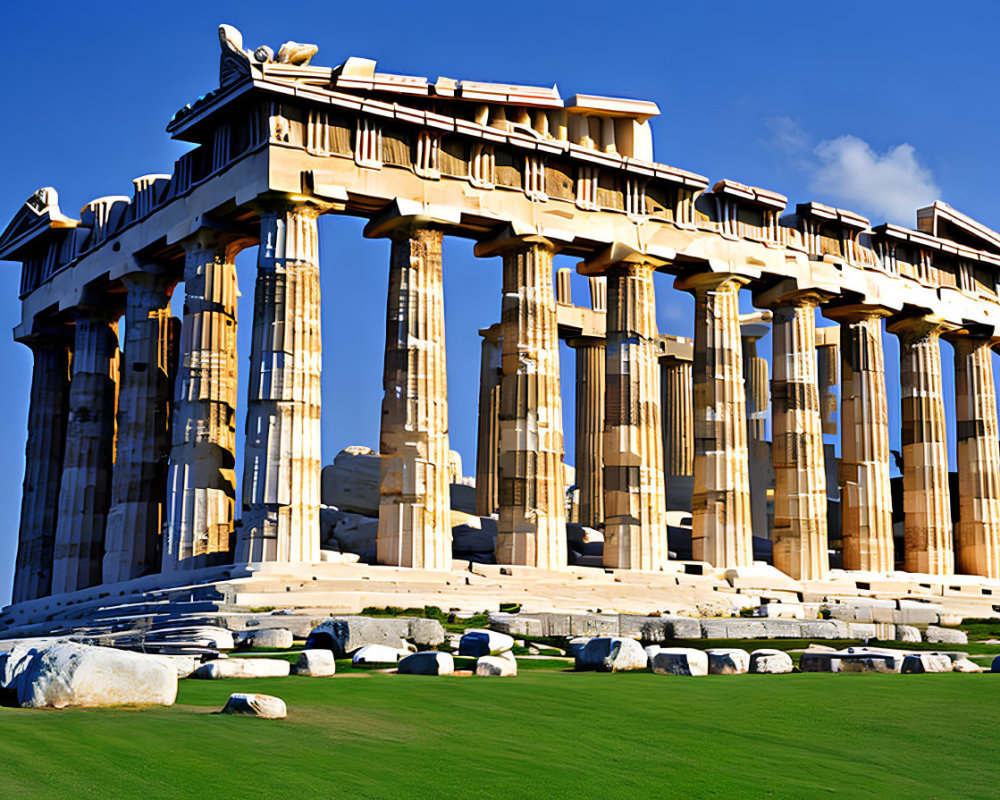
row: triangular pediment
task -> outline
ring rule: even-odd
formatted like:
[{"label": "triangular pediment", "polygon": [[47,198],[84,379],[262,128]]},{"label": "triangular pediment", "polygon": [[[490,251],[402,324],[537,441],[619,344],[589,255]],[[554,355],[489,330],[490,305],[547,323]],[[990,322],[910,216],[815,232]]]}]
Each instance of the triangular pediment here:
[{"label": "triangular pediment", "polygon": [[61,214],[58,203],[58,194],[53,187],[42,187],[28,198],[0,236],[0,259],[16,259],[18,253],[25,245],[52,228],[73,228],[79,223]]}]

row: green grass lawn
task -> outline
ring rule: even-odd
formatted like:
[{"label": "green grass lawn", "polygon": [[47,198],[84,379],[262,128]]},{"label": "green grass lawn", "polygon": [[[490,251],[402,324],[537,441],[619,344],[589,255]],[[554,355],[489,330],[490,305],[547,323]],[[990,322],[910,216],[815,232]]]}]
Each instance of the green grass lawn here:
[{"label": "green grass lawn", "polygon": [[[0,708],[0,794],[6,798],[286,798],[421,798],[826,797],[990,797],[996,795],[1000,676],[950,674],[925,676],[797,674],[782,676],[711,676],[697,679],[638,674],[563,673],[561,662],[522,662],[517,679],[431,678],[345,671],[336,677],[181,682],[178,704],[171,708],[44,711]],[[290,707],[287,721],[271,721],[214,715],[233,691],[257,691],[281,696]]]}]

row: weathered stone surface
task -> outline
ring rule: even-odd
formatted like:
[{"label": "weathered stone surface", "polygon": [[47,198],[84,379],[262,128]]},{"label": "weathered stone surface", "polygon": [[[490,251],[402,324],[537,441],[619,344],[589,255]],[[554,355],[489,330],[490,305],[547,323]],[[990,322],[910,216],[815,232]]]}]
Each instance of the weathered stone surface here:
[{"label": "weathered stone surface", "polygon": [[925,630],[926,641],[930,643],[967,644],[968,640],[967,634],[963,631],[933,625],[929,625]]},{"label": "weathered stone surface", "polygon": [[420,647],[436,647],[444,642],[444,629],[437,620],[417,618],[376,618],[357,616],[333,617],[323,622],[312,631],[307,641],[307,648],[323,647],[332,650],[337,657],[348,655],[359,648],[369,644],[379,644],[398,649],[406,639],[410,639]]},{"label": "weathered stone surface", "polygon": [[698,619],[681,618],[669,618],[668,624],[669,638],[680,639],[689,639],[702,638],[702,627]]},{"label": "weathered stone surface", "polygon": [[190,677],[193,673],[201,664],[200,658],[195,656],[177,655],[157,655],[156,657],[176,672],[178,679]]},{"label": "weathered stone surface", "polygon": [[485,676],[508,677],[516,676],[517,672],[517,663],[515,658],[508,652],[503,655],[486,655],[479,657],[476,663],[475,672],[477,676]]},{"label": "weathered stone surface", "polygon": [[333,464],[322,468],[322,501],[325,505],[335,507],[342,511],[377,519],[378,510],[380,472],[380,456],[366,446],[350,446],[340,451],[334,459]]},{"label": "weathered stone surface", "polygon": [[398,666],[398,674],[423,675],[451,675],[454,671],[454,660],[451,654],[434,651],[425,651],[411,654],[401,660]]},{"label": "weathered stone surface", "polygon": [[791,657],[785,652],[772,649],[761,649],[753,651],[750,655],[749,673],[758,674],[783,674],[792,672],[794,667]]},{"label": "weathered stone surface", "polygon": [[370,644],[357,649],[352,656],[352,664],[357,665],[396,664],[402,659],[410,655],[410,651],[402,648],[395,648],[378,644]]},{"label": "weathered stone surface", "polygon": [[916,653],[905,656],[901,672],[905,674],[939,673],[952,671],[952,661],[947,655],[936,653]]},{"label": "weathered stone surface", "polygon": [[575,432],[576,472],[576,482],[579,488],[579,522],[586,526],[593,527],[604,523],[604,450],[605,384],[605,342],[598,338],[571,339],[570,344],[575,349],[576,371],[576,428]]},{"label": "weathered stone surface", "polygon": [[221,713],[225,714],[250,716],[268,719],[283,719],[287,717],[287,710],[285,702],[281,699],[270,695],[258,694],[248,694],[234,693],[229,698]]},{"label": "weathered stone surface", "polygon": [[198,679],[249,678],[274,677],[286,677],[290,674],[291,666],[286,660],[274,658],[227,658],[206,662],[193,673],[190,677]]},{"label": "weathered stone surface", "polygon": [[703,651],[690,648],[661,648],[649,659],[649,669],[656,674],[662,674],[688,676],[703,676],[708,674],[708,655]]},{"label": "weathered stone surface", "polygon": [[980,673],[984,671],[982,667],[974,662],[966,658],[952,662],[952,671],[963,673]]},{"label": "weathered stone surface", "polygon": [[168,626],[156,628],[145,634],[145,640],[150,643],[180,645],[187,645],[199,647],[213,648],[219,650],[232,650],[235,646],[234,636],[231,631],[218,627],[206,625],[200,625],[188,626],[180,625],[178,626]]},{"label": "weathered stone surface", "polygon": [[896,625],[896,639],[903,642],[918,643],[922,641],[919,628],[908,625]]},{"label": "weathered stone surface", "polygon": [[364,563],[376,563],[378,522],[377,517],[370,517],[333,508],[325,507],[320,509],[321,541],[323,547],[334,549],[342,553],[354,554]]},{"label": "weathered stone surface", "polygon": [[293,636],[289,630],[282,628],[264,628],[260,629],[251,629],[244,631],[237,635],[239,645],[243,647],[274,648],[287,649],[293,647]]},{"label": "weathered stone surface", "polygon": [[645,651],[635,639],[611,637],[597,637],[589,641],[575,657],[575,669],[582,671],[595,670],[602,672],[614,672],[646,669],[648,661]]},{"label": "weathered stone surface", "polygon": [[324,649],[303,650],[292,669],[293,674],[311,677],[326,677],[333,676],[336,672],[336,666],[332,651]]},{"label": "weathered stone surface", "polygon": [[478,657],[488,655],[494,655],[510,651],[514,643],[513,638],[506,634],[486,629],[467,629],[461,639],[459,645],[459,655],[464,656]]},{"label": "weathered stone surface", "polygon": [[15,694],[19,705],[23,707],[49,707],[131,705],[173,705],[177,691],[177,671],[158,657],[107,648],[64,642],[41,648],[16,648],[0,663],[0,688]]},{"label": "weathered stone surface", "polygon": [[748,652],[740,649],[724,648],[706,650],[709,674],[743,674],[748,672],[750,656]]}]

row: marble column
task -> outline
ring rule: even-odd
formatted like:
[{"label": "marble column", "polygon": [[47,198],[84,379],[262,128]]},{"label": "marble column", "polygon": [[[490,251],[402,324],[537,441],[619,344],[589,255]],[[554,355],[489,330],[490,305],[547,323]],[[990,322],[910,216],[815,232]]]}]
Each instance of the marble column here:
[{"label": "marble column", "polygon": [[478,516],[485,517],[497,512],[499,505],[499,418],[501,371],[501,326],[496,324],[479,332],[482,337],[478,413],[476,479],[476,512]]},{"label": "marble column", "polygon": [[380,444],[381,472],[377,554],[378,563],[426,569],[449,569],[451,565],[451,541],[448,416],[442,251],[443,232],[399,217],[388,234],[392,239],[390,262]]},{"label": "marble column", "polygon": [[954,559],[945,412],[941,373],[940,334],[944,329],[942,320],[932,317],[897,319],[888,328],[899,336],[902,434],[904,524],[904,568],[907,572],[946,575],[954,574]]},{"label": "marble column", "polygon": [[747,438],[750,490],[751,522],[753,535],[763,538],[770,538],[767,491],[772,484],[771,463],[771,451],[766,441],[766,429],[770,403],[768,362],[757,354],[757,341],[769,333],[770,329],[766,323],[751,322],[741,325],[741,340],[743,351],[743,371],[747,408]]},{"label": "marble column", "polygon": [[[838,382],[840,357],[839,344],[818,344],[816,353],[817,367],[817,379],[819,388],[820,406],[823,434],[834,435],[838,432],[837,419],[838,402],[835,391]],[[830,327],[822,328],[823,331],[838,331],[836,327]],[[817,339],[820,336],[817,329]]]},{"label": "marble column", "polygon": [[321,344],[317,209],[280,201],[261,212],[253,327],[243,486],[243,517],[237,545],[238,562],[312,562],[320,559],[319,517],[321,454],[320,404]]},{"label": "marble column", "polygon": [[40,335],[24,340],[33,352],[33,366],[28,415],[28,434],[25,455],[25,468],[12,602],[17,603],[46,596],[51,593],[55,533],[57,522],[61,475],[65,448],[70,382],[69,378],[70,360],[69,337],[57,335]]},{"label": "marble column", "polygon": [[235,422],[238,380],[237,343],[237,302],[239,295],[234,259],[235,249],[206,230],[185,243],[184,283],[185,297],[171,431],[171,447],[168,466],[166,518],[162,563],[163,571],[188,570],[232,561],[235,492]]},{"label": "marble column", "polygon": [[605,525],[604,566],[615,569],[662,570],[668,560],[666,509],[660,405],[659,367],[656,350],[657,335],[652,265],[637,261],[612,264],[607,269],[607,316],[604,457]]},{"label": "marble column", "polygon": [[497,562],[558,570],[567,564],[565,492],[563,468],[563,440],[558,337],[552,269],[553,244],[539,235],[517,235],[510,231],[495,239],[475,246],[479,256],[501,255],[503,260],[503,296],[501,312],[502,366],[499,423],[499,506]]},{"label": "marble column", "polygon": [[773,312],[772,461],[775,478],[774,501],[773,566],[797,580],[819,580],[825,576],[829,568],[828,548],[826,479],[823,446],[823,436],[817,375],[815,311],[821,297],[807,292],[783,298]]},{"label": "marble column", "polygon": [[591,527],[598,527],[604,523],[604,419],[606,354],[605,340],[594,338],[580,338],[569,341],[569,345],[574,349],[576,362],[575,397],[575,449],[576,483],[579,488],[579,524]]},{"label": "marble column", "polygon": [[52,594],[70,592],[99,584],[101,580],[106,517],[110,506],[112,474],[115,448],[115,416],[119,369],[117,327],[117,314],[104,309],[81,309],[76,313],[66,441],[55,533]]},{"label": "marble column", "polygon": [[660,356],[661,394],[665,473],[669,477],[689,477],[694,475],[694,455],[695,451],[692,406],[692,362],[671,356]]},{"label": "marble column", "polygon": [[841,462],[839,471],[841,500],[843,569],[882,572],[894,570],[888,417],[882,337],[882,319],[887,313],[880,308],[856,307],[826,308],[823,314],[841,323],[842,382],[841,387]]},{"label": "marble column", "polygon": [[955,368],[958,491],[959,495],[959,520],[956,532],[957,571],[962,574],[981,575],[995,580],[1000,578],[1000,436],[998,432],[996,391],[994,382],[991,345],[988,339],[956,334],[948,338],[954,348]]},{"label": "marble column", "polygon": [[738,294],[746,279],[732,274],[700,273],[677,279],[677,288],[691,292],[695,298],[695,319],[693,385],[695,456],[695,485],[692,503],[692,550],[694,559],[706,561],[717,567],[738,567],[751,565],[753,561],[748,464],[746,401],[743,374]]},{"label": "marble column", "polygon": [[170,309],[170,281],[162,276],[139,272],[123,276],[127,293],[124,340],[117,426],[118,433],[111,501],[106,530],[103,566],[103,583],[113,583],[160,571],[168,458],[170,453],[170,415],[176,360],[175,338],[177,331]]}]

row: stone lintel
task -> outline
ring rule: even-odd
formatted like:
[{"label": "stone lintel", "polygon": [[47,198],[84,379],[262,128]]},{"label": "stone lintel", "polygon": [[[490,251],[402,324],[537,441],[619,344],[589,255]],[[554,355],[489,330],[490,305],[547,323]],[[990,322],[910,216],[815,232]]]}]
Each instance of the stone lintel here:
[{"label": "stone lintel", "polygon": [[529,226],[514,221],[504,226],[497,235],[492,238],[477,243],[474,248],[475,255],[479,257],[490,257],[500,255],[510,251],[538,247],[554,253],[559,249],[558,245]]},{"label": "stone lintel", "polygon": [[365,238],[404,238],[410,236],[414,230],[422,228],[446,228],[460,224],[460,214],[457,209],[429,206],[425,204],[398,198],[382,211],[371,218],[364,228]]},{"label": "stone lintel", "polygon": [[662,248],[658,249],[657,255],[641,252],[621,242],[615,241],[578,265],[578,273],[589,276],[598,276],[606,274],[611,269],[626,264],[644,264],[655,267],[666,266],[677,253]]}]

